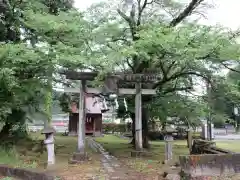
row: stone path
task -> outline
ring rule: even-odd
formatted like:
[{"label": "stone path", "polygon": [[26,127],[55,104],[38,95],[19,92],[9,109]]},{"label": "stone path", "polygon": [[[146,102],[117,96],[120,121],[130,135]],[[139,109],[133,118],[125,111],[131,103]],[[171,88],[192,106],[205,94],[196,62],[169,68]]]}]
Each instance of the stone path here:
[{"label": "stone path", "polygon": [[[134,180],[138,179],[145,180],[152,180],[157,178],[155,177],[156,178],[150,177],[148,177],[141,173],[139,173],[128,167],[126,167],[122,164],[120,163],[116,157],[112,156],[107,152],[106,152],[102,146],[93,139],[92,138],[88,138],[87,141],[88,141],[88,145],[95,151],[100,153],[102,157],[101,158],[102,165],[107,175],[106,174],[106,179],[111,180]],[[162,179],[160,179],[158,178],[160,180]]]},{"label": "stone path", "polygon": [[[95,152],[99,152],[101,155],[101,161],[103,168],[104,169],[106,173],[107,179],[112,179],[111,175],[113,175],[116,170],[117,167],[120,167],[120,164],[118,163],[116,158],[108,154],[110,153],[106,152],[102,146],[94,140],[92,138],[88,138],[88,140],[87,138],[88,144]],[[115,177],[116,179],[120,177]]]}]

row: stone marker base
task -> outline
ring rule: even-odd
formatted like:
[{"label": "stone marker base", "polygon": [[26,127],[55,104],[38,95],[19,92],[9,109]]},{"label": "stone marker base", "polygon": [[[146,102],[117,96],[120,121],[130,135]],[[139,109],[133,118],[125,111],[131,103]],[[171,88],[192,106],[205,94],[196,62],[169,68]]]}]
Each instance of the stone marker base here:
[{"label": "stone marker base", "polygon": [[164,178],[167,180],[181,180],[181,176],[177,174],[169,174]]},{"label": "stone marker base", "polygon": [[42,165],[44,165],[44,169],[50,170],[55,169],[56,165],[54,164],[48,164],[47,162]]},{"label": "stone marker base", "polygon": [[84,161],[88,161],[89,159],[89,158],[86,152],[75,152],[73,155],[72,159],[70,159],[69,164],[75,164],[82,163]]},{"label": "stone marker base", "polygon": [[174,166],[179,167],[180,166],[179,163],[172,159],[168,160],[166,160],[162,161],[162,164],[165,164],[169,166]]},{"label": "stone marker base", "polygon": [[145,157],[151,154],[148,153],[150,152],[145,151],[131,151],[131,157]]},{"label": "stone marker base", "polygon": [[171,166],[173,167],[169,167],[168,170],[167,168],[163,175],[163,177],[167,180],[181,180],[181,174],[180,176],[181,172],[181,168],[179,167]]}]

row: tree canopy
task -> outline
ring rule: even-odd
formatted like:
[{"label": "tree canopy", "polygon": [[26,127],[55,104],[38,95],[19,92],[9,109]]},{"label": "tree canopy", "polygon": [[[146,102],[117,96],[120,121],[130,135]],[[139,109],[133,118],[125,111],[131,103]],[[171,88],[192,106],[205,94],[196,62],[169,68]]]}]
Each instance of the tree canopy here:
[{"label": "tree canopy", "polygon": [[[48,80],[51,73],[55,73],[59,64],[64,63],[58,56],[61,56],[61,48],[55,48],[58,47],[63,47],[59,37],[64,38],[65,45],[67,44],[67,40],[71,34],[65,31],[67,29],[75,34],[77,29],[71,28],[71,23],[73,24],[75,20],[82,20],[81,16],[76,10],[72,8],[72,1],[26,1],[7,0],[5,1],[0,1],[1,17],[0,54],[0,67],[1,99],[0,112],[1,120],[5,125],[0,133],[1,139],[9,135],[14,125],[24,125],[29,113],[39,111],[39,105],[43,103],[43,99],[49,88]],[[78,29],[76,33],[80,35],[80,30]],[[83,24],[80,23],[78,27]]]},{"label": "tree canopy", "polygon": [[[104,69],[104,73],[119,70],[124,71],[130,71],[134,73],[142,73],[148,70],[154,70],[163,78],[151,85],[147,84],[145,88],[157,88],[159,93],[154,99],[164,99],[166,103],[158,106],[154,105],[151,97],[143,97],[144,105],[157,109],[162,108],[165,113],[169,103],[169,109],[174,109],[175,104],[168,100],[168,96],[180,91],[192,92],[198,83],[202,84],[207,83],[213,84],[213,78],[217,73],[221,73],[221,69],[230,69],[232,61],[238,65],[239,55],[239,44],[237,43],[238,31],[235,32],[219,26],[206,26],[197,23],[196,19],[191,17],[201,9],[207,6],[203,1],[192,1],[187,4],[180,3],[175,1],[143,1],[138,0],[124,3],[119,5],[115,2],[111,2],[102,3],[93,6],[84,13],[93,25],[93,39],[91,39],[91,59],[96,59],[95,70]],[[200,115],[207,114],[205,105],[203,105],[202,110],[194,112],[195,118]],[[143,124],[147,128],[145,121],[149,118],[143,115]],[[187,108],[191,111],[193,103],[188,103]],[[182,107],[178,109],[177,114],[181,116]],[[219,111],[214,111],[215,117],[219,116]],[[197,109],[201,108],[201,103],[197,103]],[[209,101],[204,98],[205,103]],[[128,84],[124,86],[132,86]],[[133,101],[130,97],[129,101]],[[148,130],[144,129],[145,133]]]},{"label": "tree canopy", "polygon": [[[161,78],[157,82],[143,84],[143,88],[155,88],[159,91],[156,96],[143,96],[143,135],[145,147],[147,147],[148,120],[154,115],[158,116],[165,121],[167,116],[179,116],[183,119],[195,119],[206,114],[206,103],[210,101],[203,97],[192,99],[181,92],[191,93],[196,90],[196,85],[208,83],[220,90],[230,90],[231,96],[239,94],[233,84],[218,77],[222,69],[237,70],[232,68],[231,64],[239,64],[240,47],[237,41],[239,33],[219,26],[208,26],[199,24],[198,20],[205,8],[212,7],[203,0],[194,0],[183,2],[172,0],[147,0],[107,1],[95,4],[84,12],[80,12],[73,7],[73,2],[64,0],[52,1],[33,0],[25,1],[8,0],[0,2],[0,9],[4,13],[1,17],[1,34],[0,38],[1,64],[0,74],[1,92],[1,119],[8,124],[8,116],[13,114],[14,110],[20,110],[26,114],[25,107],[40,103],[52,84],[62,83],[66,80],[58,72],[63,69],[74,70],[83,70],[98,71],[100,76],[110,72],[122,72],[143,73],[147,71],[155,71]],[[133,97],[127,97],[127,102],[134,106]],[[124,83],[120,86],[127,87],[133,87],[132,83]],[[128,114],[134,118],[134,112],[129,108]],[[217,114],[224,111],[218,108],[213,108]],[[70,101],[68,97],[62,99]],[[67,103],[62,102],[65,108]]]}]

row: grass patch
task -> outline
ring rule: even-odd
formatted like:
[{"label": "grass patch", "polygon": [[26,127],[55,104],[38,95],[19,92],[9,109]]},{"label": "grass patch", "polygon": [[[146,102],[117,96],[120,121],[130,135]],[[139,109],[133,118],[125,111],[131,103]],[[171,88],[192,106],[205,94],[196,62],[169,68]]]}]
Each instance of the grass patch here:
[{"label": "grass patch", "polygon": [[16,152],[14,150],[8,151],[6,151],[2,149],[0,151],[0,164],[8,164],[13,165],[15,161],[17,158],[15,154]]},{"label": "grass patch", "polygon": [[[157,172],[155,173],[164,171],[167,167],[161,164],[164,159],[165,155],[165,142],[163,141],[150,141],[151,149],[148,151],[150,151],[150,155],[146,157],[137,158],[133,158],[130,156],[130,152],[131,152],[133,148],[128,139],[126,139],[120,138],[114,135],[104,135],[104,137],[100,137],[96,138],[96,141],[102,144],[103,146],[108,152],[117,157],[125,163],[131,167],[139,171],[148,172],[150,173]],[[186,140],[175,140],[173,146],[173,161],[178,161],[178,159],[179,155],[185,155],[189,154],[189,153]],[[240,141],[217,141],[217,146],[224,149],[230,150],[236,152],[240,152]]]},{"label": "grass patch", "polygon": [[238,140],[235,141],[231,140],[229,141],[216,141],[216,143],[217,147],[228,150],[235,152],[240,152],[240,141]]},{"label": "grass patch", "polygon": [[[96,138],[96,141],[103,145],[103,146],[108,152],[117,157],[125,164],[131,167],[140,172],[151,173],[161,174],[165,171],[167,167],[161,163],[164,161],[165,153],[164,155],[165,147],[165,142],[163,141],[152,141],[150,142],[151,148],[149,151],[149,155],[144,157],[138,158],[133,158],[129,155],[133,149],[133,148],[128,139],[123,139],[113,135],[104,135],[104,137],[100,137]],[[173,156],[173,161],[177,161],[179,156],[180,155],[184,155],[188,154],[188,150],[186,141],[174,141],[173,148],[173,152],[174,158]]]},{"label": "grass patch", "polygon": [[22,154],[19,154],[16,148],[7,149],[3,149],[3,147],[0,151],[0,164],[5,164],[13,167],[30,168],[36,168],[38,166],[36,161],[34,160],[24,159]]},{"label": "grass patch", "polygon": [[[86,146],[86,150],[90,158],[90,161],[87,161],[79,165],[69,165],[69,160],[74,152],[76,152],[77,148],[77,137],[62,136],[58,135],[55,138],[55,154],[56,164],[53,170],[58,175],[65,178],[82,179],[88,179],[93,176],[100,174],[102,174],[101,170],[100,159],[99,155]],[[13,167],[30,168],[36,168],[41,171],[43,171],[45,167],[47,160],[47,154],[46,150],[42,153],[37,150],[42,140],[44,140],[44,136],[39,133],[31,133],[32,140],[22,140],[18,142],[13,149],[6,151],[0,149],[0,164],[5,164]]]},{"label": "grass patch", "polygon": [[[118,156],[119,157],[129,157],[130,155],[130,153],[133,149],[132,145],[130,144],[128,139],[123,139],[113,135],[105,135],[104,137],[100,137],[96,138],[96,141],[102,144],[105,149],[114,155]],[[151,156],[148,157],[148,159],[152,159],[162,161],[164,160],[165,142],[163,141],[150,141],[150,145],[151,147],[149,151]],[[178,157],[179,155],[183,155],[188,154],[188,150],[186,141],[174,141],[173,146],[174,157]]]},{"label": "grass patch", "polygon": [[[77,151],[77,137],[74,137],[57,135],[55,137],[55,154],[56,164],[59,166],[67,166],[70,158],[71,158],[72,154]],[[32,145],[32,149],[28,149],[24,148],[29,146],[30,145],[26,142],[22,142],[21,144],[25,144],[24,146],[20,145],[17,146],[18,152],[21,152],[21,154],[25,154],[25,157],[27,157],[30,159],[35,159],[37,160],[40,167],[44,167],[42,166],[47,160],[47,151],[45,150],[42,155],[41,153],[36,151],[34,145]],[[35,134],[31,134],[33,140],[39,144],[44,140],[44,135],[39,134],[37,133],[33,133]],[[86,144],[86,149],[87,153],[91,156],[97,156],[96,152],[95,154]]]}]

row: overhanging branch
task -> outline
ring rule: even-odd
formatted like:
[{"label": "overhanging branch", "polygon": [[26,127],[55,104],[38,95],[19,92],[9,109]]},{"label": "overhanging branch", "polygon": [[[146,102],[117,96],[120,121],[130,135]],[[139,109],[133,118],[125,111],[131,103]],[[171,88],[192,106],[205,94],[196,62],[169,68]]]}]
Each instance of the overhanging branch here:
[{"label": "overhanging branch", "polygon": [[204,1],[205,0],[191,0],[191,1],[185,9],[175,18],[170,22],[170,26],[175,26],[181,22],[188,16],[192,14],[193,10],[195,10],[198,5]]},{"label": "overhanging branch", "polygon": [[240,71],[236,69],[230,67],[224,63],[223,62],[220,64],[229,70],[235,72],[240,73]]},{"label": "overhanging branch", "polygon": [[176,87],[168,88],[162,92],[164,93],[162,94],[166,95],[166,94],[178,91],[183,91],[192,90],[192,87],[188,86],[190,87]]},{"label": "overhanging branch", "polygon": [[129,17],[125,14],[119,9],[117,9],[117,11],[122,18],[130,24],[131,24],[131,18]]},{"label": "overhanging branch", "polygon": [[211,83],[211,79],[206,75],[204,75],[198,72],[192,71],[187,71],[183,72],[180,72],[173,75],[167,78],[168,79],[163,79],[163,80],[157,83],[152,87],[155,88],[156,88],[161,86],[166,83],[177,79],[181,77],[184,77],[192,75],[195,76],[203,78],[206,82]]},{"label": "overhanging branch", "polygon": [[[240,71],[236,69],[229,67],[226,63],[227,61],[231,61],[232,60],[228,60],[217,58],[211,58],[211,52],[208,53],[208,54],[202,57],[196,58],[199,59],[207,59],[212,60],[219,61],[219,64],[223,66],[227,69],[234,72],[240,73]],[[237,60],[236,60],[234,61],[239,61]]]},{"label": "overhanging branch", "polygon": [[132,69],[133,72],[134,70],[134,68],[131,64],[129,60],[129,58],[126,58],[127,65]]},{"label": "overhanging branch", "polygon": [[144,0],[144,2],[142,6],[141,5],[141,0],[138,0],[138,12],[137,25],[138,27],[141,23],[141,20],[142,14],[148,3],[148,0]]},{"label": "overhanging branch", "polygon": [[134,19],[135,15],[135,7],[133,4],[132,9],[130,13],[130,16],[128,16],[125,14],[119,9],[117,9],[117,11],[122,18],[127,22],[130,28],[131,33],[133,41],[137,40],[140,38],[136,36],[136,26],[135,28],[136,24]]}]

